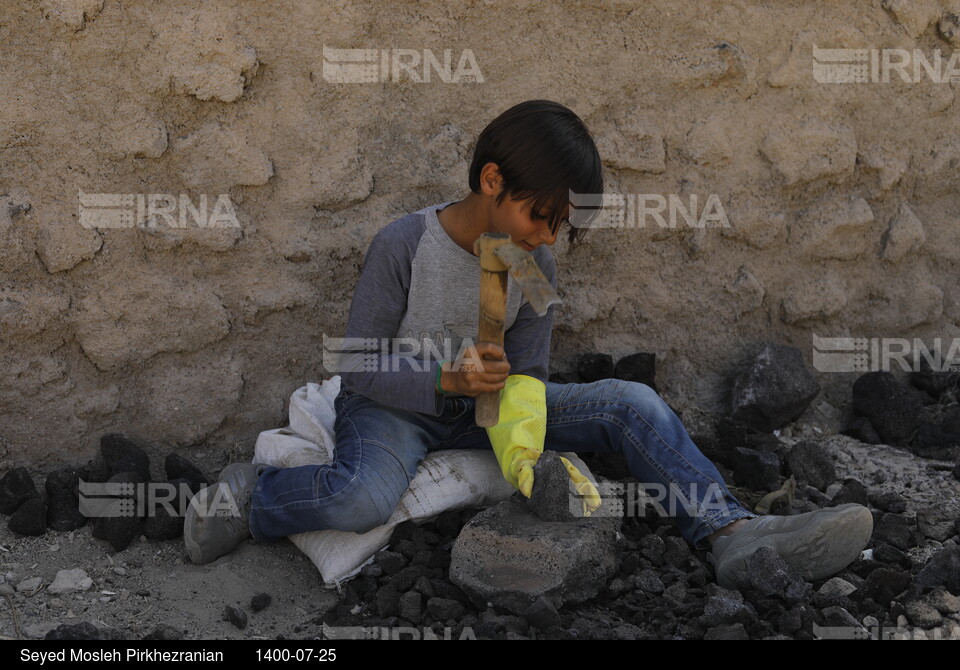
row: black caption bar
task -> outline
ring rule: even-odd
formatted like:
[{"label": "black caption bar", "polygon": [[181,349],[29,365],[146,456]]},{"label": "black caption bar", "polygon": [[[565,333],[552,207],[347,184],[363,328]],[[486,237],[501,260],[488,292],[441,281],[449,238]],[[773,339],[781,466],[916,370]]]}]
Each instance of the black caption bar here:
[{"label": "black caption bar", "polygon": [[[265,663],[293,663],[316,664],[322,667],[351,659],[364,658],[362,641],[274,641],[270,640],[149,642],[145,641],[10,641],[0,646],[0,657],[5,668],[9,662],[40,667],[54,667],[61,664],[157,663],[190,663],[201,662],[207,664],[246,662]],[[347,651],[352,647],[354,652]]]}]

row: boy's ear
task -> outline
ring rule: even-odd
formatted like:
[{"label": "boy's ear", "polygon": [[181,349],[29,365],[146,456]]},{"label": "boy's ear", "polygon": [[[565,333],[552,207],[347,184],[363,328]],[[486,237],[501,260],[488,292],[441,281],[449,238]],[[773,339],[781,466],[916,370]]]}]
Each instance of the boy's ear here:
[{"label": "boy's ear", "polygon": [[503,179],[496,164],[488,161],[483,167],[480,174],[480,185],[481,191],[484,195],[493,196],[498,196],[503,188]]}]

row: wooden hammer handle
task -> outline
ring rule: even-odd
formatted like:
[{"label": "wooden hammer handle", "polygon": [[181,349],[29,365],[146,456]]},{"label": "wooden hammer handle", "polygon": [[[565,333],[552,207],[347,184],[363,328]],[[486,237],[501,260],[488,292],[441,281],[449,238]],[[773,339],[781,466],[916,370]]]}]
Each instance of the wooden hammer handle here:
[{"label": "wooden hammer handle", "polygon": [[[506,309],[507,277],[507,266],[492,252],[500,245],[512,243],[509,235],[501,233],[484,233],[478,240],[481,271],[480,290],[480,305],[478,329],[478,342],[488,342],[503,347]],[[476,424],[480,427],[488,427],[497,425],[499,418],[500,391],[482,393],[477,396],[475,410]]]}]

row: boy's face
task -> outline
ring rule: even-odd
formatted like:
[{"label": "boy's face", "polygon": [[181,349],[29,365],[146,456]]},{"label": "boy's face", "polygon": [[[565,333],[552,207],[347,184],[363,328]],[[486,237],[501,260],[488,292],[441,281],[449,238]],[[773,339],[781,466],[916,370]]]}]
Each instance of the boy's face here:
[{"label": "boy's face", "polygon": [[[552,245],[556,242],[558,230],[550,230],[550,211],[533,211],[533,200],[514,200],[509,194],[498,204],[496,200],[503,187],[496,165],[489,163],[483,167],[481,175],[481,191],[491,198],[490,224],[490,232],[497,232],[509,234],[513,242],[525,250],[530,251],[542,244]],[[563,216],[568,216],[569,204]]]},{"label": "boy's face", "polygon": [[532,200],[517,201],[508,196],[500,204],[495,206],[492,218],[492,226],[495,231],[509,234],[513,242],[527,251],[531,251],[542,244],[553,245],[557,238],[557,231],[550,231],[550,212],[544,211],[533,211],[532,206]]}]

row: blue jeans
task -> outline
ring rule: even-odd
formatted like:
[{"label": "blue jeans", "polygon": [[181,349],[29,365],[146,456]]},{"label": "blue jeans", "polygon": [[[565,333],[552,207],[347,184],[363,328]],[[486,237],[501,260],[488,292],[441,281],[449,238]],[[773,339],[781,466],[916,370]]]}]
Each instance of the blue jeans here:
[{"label": "blue jeans", "polygon": [[[269,468],[263,472],[253,493],[250,528],[255,540],[271,541],[300,532],[329,529],[363,533],[387,522],[427,453],[438,449],[491,448],[485,429],[475,426],[473,397],[446,397],[442,414],[436,417],[384,406],[362,395],[342,390],[335,402],[336,451],[332,464],[281,469]],[[612,452],[624,454],[630,471],[664,512],[676,515],[681,535],[696,546],[706,547],[706,537],[733,521],[754,516],[731,495],[715,467],[694,445],[678,417],[650,387],[639,383],[608,379],[588,384],[546,384],[547,425],[545,449],[575,452]]]}]

